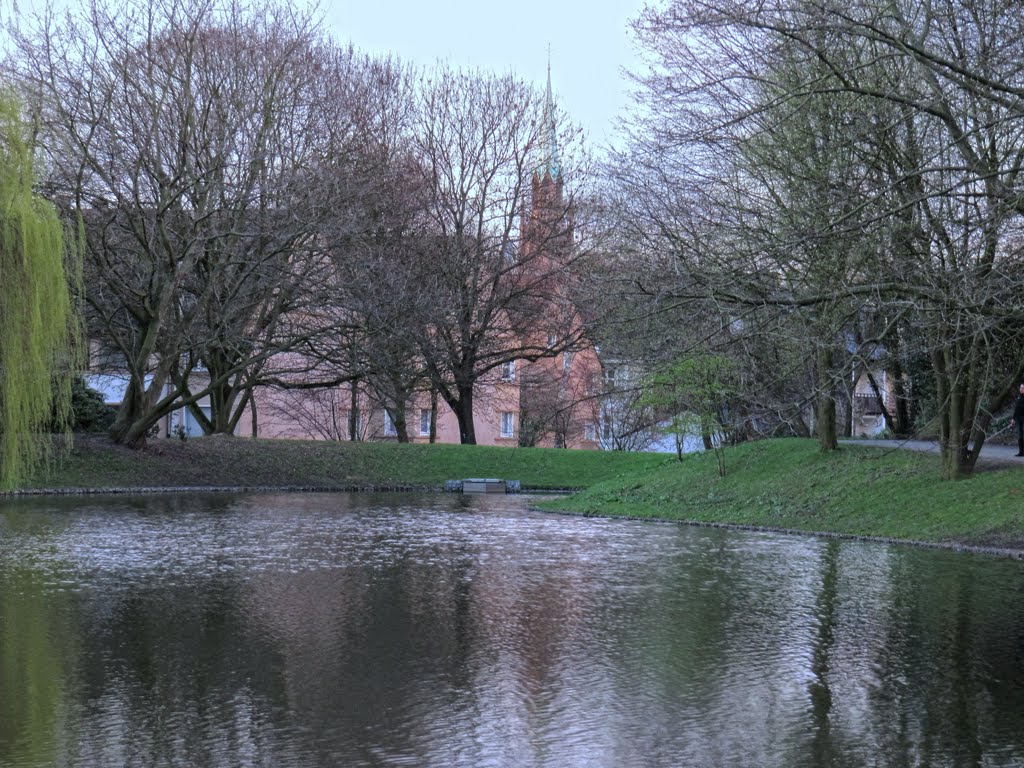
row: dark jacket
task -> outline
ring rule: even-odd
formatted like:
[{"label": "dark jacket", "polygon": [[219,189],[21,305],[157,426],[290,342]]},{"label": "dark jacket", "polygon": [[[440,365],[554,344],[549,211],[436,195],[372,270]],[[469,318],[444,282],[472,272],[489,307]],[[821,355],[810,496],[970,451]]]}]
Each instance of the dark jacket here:
[{"label": "dark jacket", "polygon": [[1019,424],[1024,422],[1024,394],[1018,394],[1015,405],[1013,416],[1014,421]]}]

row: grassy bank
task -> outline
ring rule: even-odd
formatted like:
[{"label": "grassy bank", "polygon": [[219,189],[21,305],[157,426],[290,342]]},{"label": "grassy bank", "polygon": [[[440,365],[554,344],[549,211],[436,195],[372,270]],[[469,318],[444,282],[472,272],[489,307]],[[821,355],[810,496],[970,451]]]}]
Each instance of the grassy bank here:
[{"label": "grassy bank", "polygon": [[155,441],[143,452],[118,447],[101,437],[84,437],[52,470],[34,478],[30,487],[55,489],[76,488],[96,489],[165,486],[261,486],[442,485],[445,480],[481,476],[517,479],[532,488],[585,488],[579,495],[544,502],[547,509],[585,514],[733,524],[1024,549],[1024,468],[984,469],[971,481],[941,482],[938,456],[847,444],[833,454],[821,454],[811,440],[774,440],[746,444],[726,450],[727,476],[720,478],[712,455],[693,454],[680,463],[665,455],[439,445],[281,441],[217,438]]},{"label": "grassy bank", "polygon": [[165,486],[302,486],[333,487],[357,484],[400,484],[441,486],[445,480],[472,477],[494,477],[519,480],[530,488],[582,488],[611,477],[642,472],[665,462],[666,457],[648,454],[616,454],[548,449],[497,448],[477,446],[258,440],[219,437],[188,440],[155,440],[146,450],[136,451],[114,445],[102,436],[77,437],[73,451],[59,459],[53,469],[34,477],[28,487],[53,489],[72,488],[96,489]]},{"label": "grassy bank", "polygon": [[610,478],[573,497],[546,502],[546,508],[585,514],[738,524],[810,531],[824,531],[922,541],[1024,549],[1024,471],[1018,467],[983,471],[969,481],[941,482],[938,456],[905,451],[893,451],[847,444],[839,452],[820,454],[813,440],[786,439],[750,443],[726,450],[727,476],[719,478],[713,456],[700,454],[686,456],[683,462],[640,468],[630,476]]}]

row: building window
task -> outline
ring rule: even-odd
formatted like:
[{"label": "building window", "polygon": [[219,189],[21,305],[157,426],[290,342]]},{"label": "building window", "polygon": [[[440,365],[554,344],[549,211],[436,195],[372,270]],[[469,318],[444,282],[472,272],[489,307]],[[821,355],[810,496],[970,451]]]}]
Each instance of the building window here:
[{"label": "building window", "polygon": [[547,344],[548,348],[554,348],[557,344],[557,335],[553,333],[549,333],[547,339]]},{"label": "building window", "polygon": [[515,361],[507,361],[509,362],[502,363],[500,367],[500,374],[501,380],[509,382],[514,381],[515,377]]},{"label": "building window", "polygon": [[587,423],[584,428],[584,439],[588,441],[597,441],[597,426],[593,423]]},{"label": "building window", "polygon": [[384,415],[384,436],[397,436],[397,430],[389,412],[385,408]]},{"label": "building window", "polygon": [[421,436],[429,436],[431,427],[431,411],[428,409],[420,409],[420,425],[419,432]]},{"label": "building window", "polygon": [[500,433],[501,437],[506,438],[510,438],[514,436],[514,412],[501,412]]},{"label": "building window", "polygon": [[571,351],[567,351],[563,353],[562,362],[563,373],[566,374],[571,370],[572,365],[575,355],[575,353]]}]

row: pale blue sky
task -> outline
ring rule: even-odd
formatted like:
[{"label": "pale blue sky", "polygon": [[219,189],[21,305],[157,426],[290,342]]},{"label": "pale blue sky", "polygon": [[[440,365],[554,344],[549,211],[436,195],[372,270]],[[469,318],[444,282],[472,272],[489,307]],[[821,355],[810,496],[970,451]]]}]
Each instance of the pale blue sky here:
[{"label": "pale blue sky", "polygon": [[644,0],[519,0],[502,4],[478,0],[337,0],[321,5],[328,30],[340,41],[349,42],[368,53],[391,52],[415,64],[430,65],[440,59],[455,65],[502,73],[510,72],[543,88],[546,79],[547,51],[551,45],[552,88],[559,105],[574,120],[582,124],[592,145],[600,146],[612,139],[613,119],[627,104],[628,83],[620,74],[621,67],[636,68],[639,64],[627,25],[642,10]]},{"label": "pale blue sky", "polygon": [[[392,53],[404,60],[427,67],[442,59],[452,65],[504,74],[510,72],[543,88],[546,79],[548,50],[550,44],[553,92],[561,108],[585,129],[589,144],[596,149],[613,140],[613,122],[628,103],[628,84],[620,71],[623,67],[635,69],[640,65],[627,23],[641,11],[645,0],[522,0],[502,4],[476,0],[323,0],[318,3],[327,31],[342,43],[350,42],[365,53]],[[16,0],[22,17],[35,10],[46,6],[47,0]],[[80,0],[50,0],[56,7],[75,7]],[[8,10],[12,0],[0,0],[0,9]]]}]

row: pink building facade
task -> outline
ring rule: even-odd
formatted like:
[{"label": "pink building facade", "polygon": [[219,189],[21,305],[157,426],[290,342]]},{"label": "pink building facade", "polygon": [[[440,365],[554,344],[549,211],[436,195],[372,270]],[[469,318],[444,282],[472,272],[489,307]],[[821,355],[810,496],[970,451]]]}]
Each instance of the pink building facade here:
[{"label": "pink building facade", "polygon": [[[493,370],[476,388],[474,400],[474,422],[477,444],[510,447],[525,445],[590,449],[599,449],[599,365],[592,349],[588,352],[572,351],[535,362],[516,361]],[[349,384],[314,390],[258,387],[253,394],[253,404],[239,422],[236,435],[275,439],[352,440],[369,441],[399,441],[395,420],[382,405],[357,388],[355,399]],[[406,432],[410,443],[460,443],[459,421],[446,402],[426,391],[415,393],[405,411]]]}]

